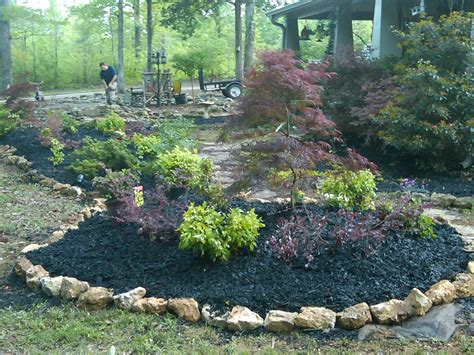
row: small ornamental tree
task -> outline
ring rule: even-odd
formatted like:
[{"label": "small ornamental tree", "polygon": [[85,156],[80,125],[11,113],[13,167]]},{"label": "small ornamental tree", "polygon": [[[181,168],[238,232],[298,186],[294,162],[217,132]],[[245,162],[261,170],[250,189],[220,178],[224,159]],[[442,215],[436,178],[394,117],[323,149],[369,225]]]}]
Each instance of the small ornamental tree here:
[{"label": "small ornamental tree", "polygon": [[247,148],[260,159],[258,171],[269,171],[261,168],[266,164],[280,177],[285,177],[284,184],[290,189],[292,205],[298,197],[298,191],[304,183],[314,179],[317,165],[339,165],[349,158],[352,167],[356,170],[366,167],[368,162],[353,151],[343,159],[335,154],[335,145],[342,143],[340,133],[336,128],[335,123],[327,118],[322,111],[321,89],[320,82],[330,78],[334,75],[325,71],[327,65],[306,64],[296,59],[292,51],[275,52],[271,51],[261,53],[260,63],[248,73],[246,83],[247,93],[241,102],[243,117],[239,123],[241,128],[259,127],[264,138]]}]

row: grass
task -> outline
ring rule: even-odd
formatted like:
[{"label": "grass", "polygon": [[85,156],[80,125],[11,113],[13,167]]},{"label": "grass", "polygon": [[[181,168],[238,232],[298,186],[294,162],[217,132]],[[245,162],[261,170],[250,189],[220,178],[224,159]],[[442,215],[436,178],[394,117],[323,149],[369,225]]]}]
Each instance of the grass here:
[{"label": "grass", "polygon": [[52,307],[44,304],[38,304],[28,311],[9,309],[0,310],[0,348],[3,352],[56,353],[107,353],[113,345],[118,353],[155,353],[178,354],[186,353],[195,354],[280,354],[292,352],[299,354],[319,353],[338,354],[395,352],[400,353],[420,354],[431,353],[448,354],[472,351],[473,347],[472,339],[462,338],[456,346],[437,342],[426,342],[422,343],[393,340],[380,340],[372,342],[356,342],[345,339],[327,342],[319,341],[310,334],[296,333],[289,335],[277,335],[266,333],[261,333],[250,335],[223,332],[201,324],[195,325],[186,324],[169,315],[162,317],[150,315],[134,314],[123,310],[113,309],[90,313],[77,310],[71,303]]},{"label": "grass", "polygon": [[72,214],[82,209],[81,204],[70,198],[59,197],[52,195],[50,189],[23,181],[23,174],[15,167],[0,163],[0,236],[9,240],[0,244],[0,280],[11,267],[16,256],[22,248],[28,244],[46,240],[50,232],[57,228]]}]

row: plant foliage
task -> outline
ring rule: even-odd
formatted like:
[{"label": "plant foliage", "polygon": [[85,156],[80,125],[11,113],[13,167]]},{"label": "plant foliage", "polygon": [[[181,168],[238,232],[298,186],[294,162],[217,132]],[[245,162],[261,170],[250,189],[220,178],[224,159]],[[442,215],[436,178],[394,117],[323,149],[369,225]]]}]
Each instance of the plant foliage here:
[{"label": "plant foliage", "polygon": [[119,115],[116,112],[112,111],[103,119],[96,121],[96,126],[99,131],[105,134],[108,134],[116,132],[125,133],[125,120]]},{"label": "plant foliage", "polygon": [[178,229],[180,236],[180,242],[179,247],[184,250],[188,249],[207,257],[214,261],[220,259],[225,261],[229,259],[232,251],[244,248],[248,248],[251,252],[255,247],[259,231],[264,225],[252,209],[246,213],[239,209],[231,209],[228,214],[218,211],[205,203],[198,205],[191,204],[184,215],[184,220]]},{"label": "plant foliage", "polygon": [[127,142],[115,139],[110,139],[106,141],[99,141],[88,137],[84,139],[84,146],[76,150],[71,154],[72,162],[70,169],[78,174],[82,174],[88,178],[92,178],[103,175],[106,169],[114,171],[120,171],[125,169],[129,169],[136,172],[139,168],[139,159],[128,149]]},{"label": "plant foliage", "polygon": [[213,163],[208,159],[199,157],[198,154],[187,149],[182,149],[176,146],[174,149],[168,152],[161,154],[156,161],[157,172],[161,177],[162,180],[173,187],[183,187],[203,191],[210,184],[213,170]]},{"label": "plant foliage", "polygon": [[106,198],[109,200],[117,200],[125,196],[137,185],[139,181],[139,177],[135,173],[128,169],[118,171],[108,171],[104,177],[95,177],[93,181],[93,186],[95,190],[99,192],[101,196]]},{"label": "plant foliage", "polygon": [[5,105],[1,104],[0,105],[0,137],[2,137],[8,133],[15,128],[20,119],[20,117],[16,114],[10,111]]},{"label": "plant foliage", "polygon": [[368,169],[362,170],[355,172],[348,170],[339,169],[326,173],[326,178],[320,190],[320,192],[326,200],[329,205],[340,208],[351,209],[369,210],[375,208],[374,200],[376,193],[376,186],[375,175]]},{"label": "plant foliage", "polygon": [[58,139],[54,138],[51,139],[51,143],[50,150],[52,155],[48,160],[52,162],[53,165],[58,165],[62,163],[63,163],[65,157],[64,150],[65,145],[61,143]]},{"label": "plant foliage", "polygon": [[[280,258],[288,263],[301,262],[308,268],[320,253],[347,250],[356,252],[364,250],[366,255],[370,255],[387,237],[391,233],[405,233],[405,237],[412,237],[420,238],[435,237],[434,222],[431,218],[423,214],[423,206],[413,199],[411,195],[407,194],[396,200],[390,208],[379,212],[368,212],[340,210],[336,213],[329,213],[323,210],[315,211],[305,210],[299,214],[295,214],[287,219],[283,218],[278,221],[276,231],[266,242],[267,247]],[[331,221],[336,221],[329,223],[328,214],[332,215]]]},{"label": "plant foliage", "polygon": [[404,51],[401,61],[396,67],[392,81],[395,85],[391,92],[392,98],[379,112],[374,114],[373,121],[378,127],[378,135],[387,149],[408,162],[414,162],[419,170],[434,170],[438,172],[456,169],[469,152],[471,140],[471,135],[468,123],[473,116],[474,84],[472,76],[465,74],[468,64],[469,54],[474,43],[471,33],[473,14],[454,13],[448,16],[442,16],[437,23],[432,18],[422,18],[419,22],[411,24],[406,33],[399,33]]},{"label": "plant foliage", "polygon": [[[243,117],[238,123],[238,130],[255,127],[267,128],[261,132],[266,137],[243,149],[258,157],[257,169],[244,169],[246,173],[258,172],[264,179],[269,171],[289,173],[286,185],[289,188],[293,206],[296,202],[295,198],[297,190],[304,190],[305,183],[313,180],[316,167],[322,165],[339,165],[345,163],[335,153],[335,145],[342,143],[340,132],[335,128],[335,123],[327,118],[322,111],[321,82],[330,78],[334,75],[325,71],[327,64],[323,65],[306,64],[296,59],[293,52],[262,52],[259,64],[248,73],[246,82],[247,92],[241,103]],[[357,158],[358,154],[353,151],[347,151],[346,158]],[[357,167],[361,169],[368,165]],[[358,162],[364,161],[361,157]]]}]

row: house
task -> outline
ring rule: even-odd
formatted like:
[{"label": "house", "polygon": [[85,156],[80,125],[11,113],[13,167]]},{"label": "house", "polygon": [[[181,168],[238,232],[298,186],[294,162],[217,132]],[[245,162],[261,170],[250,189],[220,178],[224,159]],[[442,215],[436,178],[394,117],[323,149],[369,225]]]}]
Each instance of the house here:
[{"label": "house", "polygon": [[422,13],[437,18],[452,11],[474,11],[474,0],[301,0],[269,12],[268,15],[273,24],[282,28],[283,34],[282,48],[296,51],[300,50],[300,39],[307,39],[310,32],[306,28],[300,29],[298,20],[320,20],[335,19],[334,55],[337,56],[353,50],[353,35],[352,22],[356,20],[373,21],[373,29],[371,47],[371,54],[374,59],[390,55],[398,55],[402,52],[399,47],[397,38],[392,29],[403,29],[407,23],[416,20]]}]

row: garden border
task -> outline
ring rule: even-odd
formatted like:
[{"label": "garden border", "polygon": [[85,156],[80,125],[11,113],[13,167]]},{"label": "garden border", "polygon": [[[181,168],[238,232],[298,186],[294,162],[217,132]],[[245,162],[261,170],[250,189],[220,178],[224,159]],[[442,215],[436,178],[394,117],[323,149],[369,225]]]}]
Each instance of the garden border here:
[{"label": "garden border", "polygon": [[[299,313],[276,310],[268,311],[265,318],[245,307],[235,305],[231,311],[224,314],[216,314],[211,311],[211,305],[205,304],[200,308],[198,302],[191,298],[164,299],[155,297],[145,298],[146,291],[142,286],[121,294],[114,295],[112,290],[101,287],[90,287],[89,283],[65,276],[50,277],[48,272],[40,265],[34,265],[23,255],[17,258],[15,265],[15,273],[26,281],[28,288],[41,289],[46,296],[60,297],[64,300],[77,300],[77,307],[88,311],[103,309],[113,302],[117,307],[131,311],[159,315],[169,312],[186,321],[194,323],[202,320],[209,325],[235,331],[249,331],[264,327],[267,331],[287,333],[297,329],[327,330],[337,326],[347,330],[356,330],[369,323],[384,324],[398,324],[411,317],[424,315],[434,306],[453,302],[454,300],[474,296],[474,260],[468,262],[466,273],[455,274],[453,282],[442,280],[433,285],[424,293],[415,287],[404,300],[394,299],[371,306],[364,302],[349,307],[338,313],[323,307],[302,307]],[[85,199],[86,196],[79,187],[60,183],[39,173],[26,158],[14,155],[16,148],[9,146],[0,146],[0,158],[8,164],[15,165],[29,176],[32,181],[51,188],[53,192]],[[61,226],[59,230],[53,232],[50,239],[54,240],[61,239],[68,230],[79,228],[79,224],[97,213],[106,211],[104,199],[94,198],[92,206],[87,206],[77,214],[73,215],[69,218],[69,224]],[[22,254],[50,245],[48,244],[30,244],[21,250]]]}]

